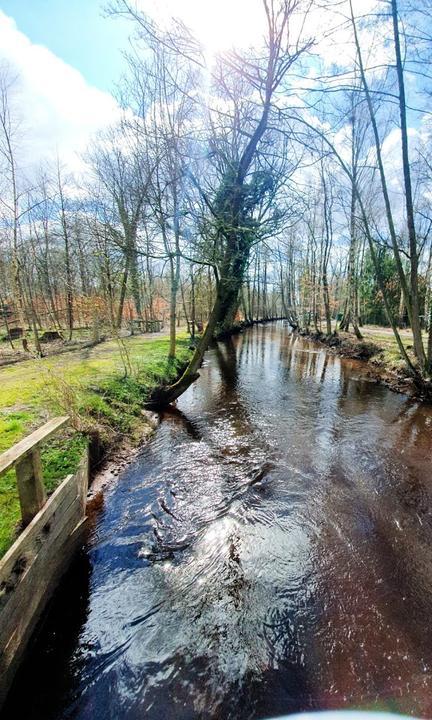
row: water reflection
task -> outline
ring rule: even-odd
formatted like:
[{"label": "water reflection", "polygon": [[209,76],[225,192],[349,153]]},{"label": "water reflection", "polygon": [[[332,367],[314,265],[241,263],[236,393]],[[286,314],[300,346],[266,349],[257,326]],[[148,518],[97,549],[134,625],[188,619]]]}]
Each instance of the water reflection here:
[{"label": "water reflection", "polygon": [[[88,551],[92,569],[86,607],[73,640],[64,650],[43,633],[31,659],[39,669],[38,702],[36,707],[21,690],[28,678],[23,674],[16,685],[12,718],[111,718],[133,720],[140,718],[261,718],[304,709],[379,707],[432,716],[432,634],[429,626],[432,598],[432,539],[430,483],[431,410],[369,382],[360,363],[345,362],[291,333],[281,324],[258,327],[211,349],[198,381],[165,416],[154,439],[108,493],[105,508]],[[63,632],[62,603],[57,603],[50,620],[58,635]],[[67,689],[56,680],[67,675]]]}]

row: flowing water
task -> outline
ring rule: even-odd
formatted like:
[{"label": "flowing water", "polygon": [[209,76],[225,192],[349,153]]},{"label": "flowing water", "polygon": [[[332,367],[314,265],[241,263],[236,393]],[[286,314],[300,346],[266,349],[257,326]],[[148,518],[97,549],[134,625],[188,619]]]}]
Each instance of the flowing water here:
[{"label": "flowing water", "polygon": [[432,409],[368,381],[362,364],[344,361],[307,341],[293,336],[282,322],[250,330],[209,350],[199,381],[179,400],[177,409],[165,415],[153,439],[107,492],[89,545],[67,577],[15,687],[5,717],[45,720],[232,719],[265,718],[299,710],[333,708],[382,708],[432,717]]}]

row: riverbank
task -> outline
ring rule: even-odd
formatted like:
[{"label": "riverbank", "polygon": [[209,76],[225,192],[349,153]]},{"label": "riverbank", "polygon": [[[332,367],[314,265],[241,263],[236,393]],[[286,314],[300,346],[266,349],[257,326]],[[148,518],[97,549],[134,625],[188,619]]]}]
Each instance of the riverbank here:
[{"label": "riverbank", "polygon": [[[390,328],[374,326],[365,326],[360,329],[363,337],[360,341],[353,333],[339,332],[329,337],[323,333],[309,332],[298,332],[303,336],[308,337],[329,349],[331,352],[347,359],[361,361],[367,367],[367,375],[371,380],[384,385],[393,391],[424,399],[424,396],[408,373],[404,362],[399,352],[395,338]],[[408,353],[414,362],[412,343],[412,337],[410,329],[400,331],[402,341]]]},{"label": "riverbank", "polygon": [[[168,360],[169,337],[146,338],[139,336],[110,341],[75,353],[25,362],[0,369],[0,452],[5,451],[51,417],[62,413],[71,417],[71,427],[46,444],[41,454],[47,490],[52,492],[67,474],[75,472],[85,445],[89,440],[93,470],[111,452],[118,449],[125,456],[125,440],[130,445],[137,445],[155,428],[151,414],[143,412],[143,406],[155,389],[176,379],[190,356],[189,339],[186,333],[180,333],[178,341],[177,359],[174,363]],[[15,540],[20,515],[15,476],[10,472],[0,480],[0,557]]]},{"label": "riverbank", "polygon": [[215,340],[222,341],[228,338],[243,332],[248,329],[252,328],[256,325],[265,325],[274,322],[278,321],[287,320],[287,318],[283,316],[277,316],[273,317],[269,317],[258,319],[240,320],[242,321],[237,322],[228,330],[220,332],[216,335]]}]

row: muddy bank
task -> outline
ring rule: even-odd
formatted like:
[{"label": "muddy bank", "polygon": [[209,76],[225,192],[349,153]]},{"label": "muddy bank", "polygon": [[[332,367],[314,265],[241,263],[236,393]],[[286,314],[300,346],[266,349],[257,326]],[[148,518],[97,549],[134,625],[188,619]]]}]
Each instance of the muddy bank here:
[{"label": "muddy bank", "polygon": [[233,327],[226,331],[219,333],[215,338],[216,341],[224,340],[229,338],[240,333],[257,325],[263,325],[271,323],[278,321],[284,321],[287,319],[281,316],[281,317],[272,317],[257,319],[242,320],[234,324]]},{"label": "muddy bank", "polygon": [[88,502],[92,503],[98,495],[102,492],[131,464],[135,461],[144,443],[150,439],[160,423],[159,414],[146,410],[142,411],[143,418],[142,433],[138,442],[133,442],[128,438],[123,437],[111,446],[105,447],[100,443],[100,439],[95,436],[90,444],[90,460],[91,482],[88,494]]},{"label": "muddy bank", "polygon": [[[90,503],[90,511],[98,505],[101,494],[111,483],[119,475],[135,460],[145,444],[151,437],[160,423],[160,415],[153,403],[143,400],[140,412],[140,419],[137,426],[132,434],[116,433],[107,436],[95,427],[89,434],[90,485],[88,495],[88,503]],[[176,378],[170,380],[166,379],[160,382],[151,391],[151,395],[162,389],[169,383],[174,382],[181,377],[188,364],[184,363],[178,369]]]}]

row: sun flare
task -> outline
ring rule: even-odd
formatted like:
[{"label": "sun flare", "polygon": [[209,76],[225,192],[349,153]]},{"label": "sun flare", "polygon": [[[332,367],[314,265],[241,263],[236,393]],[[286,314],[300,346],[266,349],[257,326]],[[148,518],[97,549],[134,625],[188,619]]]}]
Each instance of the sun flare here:
[{"label": "sun flare", "polygon": [[235,47],[244,48],[257,42],[263,34],[264,18],[261,3],[248,0],[221,0],[217,3],[210,0],[165,0],[161,2],[157,0],[144,0],[143,7],[157,20],[167,22],[174,17],[181,19],[192,31],[210,56]]}]

